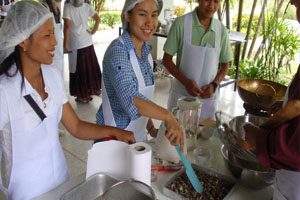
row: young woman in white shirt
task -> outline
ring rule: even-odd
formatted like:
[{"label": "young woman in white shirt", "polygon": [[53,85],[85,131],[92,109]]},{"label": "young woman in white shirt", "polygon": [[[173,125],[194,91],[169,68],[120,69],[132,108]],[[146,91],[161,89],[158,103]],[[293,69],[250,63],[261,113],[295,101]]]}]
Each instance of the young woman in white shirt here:
[{"label": "young woman in white shirt", "polygon": [[119,140],[130,143],[136,142],[131,132],[107,126],[101,126],[83,121],[78,118],[68,101],[60,74],[55,67],[49,66],[52,62],[56,44],[57,44],[54,33],[53,15],[41,4],[35,1],[25,0],[18,2],[12,7],[4,21],[0,30],[0,109],[0,145],[5,174],[6,179],[0,182],[0,189],[10,199],[31,199],[54,188],[60,184],[68,180],[68,172],[65,158],[59,141],[58,130],[58,123],[61,122],[72,135],[80,139],[93,140],[105,137],[114,137]]}]

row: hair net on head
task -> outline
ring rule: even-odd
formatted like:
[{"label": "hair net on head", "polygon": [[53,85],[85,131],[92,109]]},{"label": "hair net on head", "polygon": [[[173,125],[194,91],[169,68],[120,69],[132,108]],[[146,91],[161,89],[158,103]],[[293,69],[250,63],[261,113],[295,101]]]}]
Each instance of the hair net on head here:
[{"label": "hair net on head", "polygon": [[15,46],[16,46],[23,41],[29,38],[32,33],[33,33],[43,24],[50,18],[54,18],[51,12],[45,7],[40,3],[30,0],[23,0],[15,3],[11,8],[2,24],[0,31],[0,63],[2,63],[10,54],[14,52]]},{"label": "hair net on head", "polygon": [[70,2],[73,6],[78,7],[80,7],[82,4],[83,6],[84,0],[70,0]]},{"label": "hair net on head", "polygon": [[[122,25],[122,29],[125,30],[127,29],[128,25],[127,21],[125,19],[125,13],[131,10],[135,7],[135,5],[144,1],[145,0],[126,0],[124,4],[124,5],[121,15]],[[158,15],[159,15],[162,9],[163,5],[163,0],[156,0],[158,7]]]}]

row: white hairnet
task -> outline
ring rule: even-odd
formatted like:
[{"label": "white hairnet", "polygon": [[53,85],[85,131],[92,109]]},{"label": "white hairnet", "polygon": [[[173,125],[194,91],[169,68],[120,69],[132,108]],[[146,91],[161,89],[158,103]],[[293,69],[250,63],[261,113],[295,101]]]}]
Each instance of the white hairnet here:
[{"label": "white hairnet", "polygon": [[73,6],[78,7],[82,6],[84,2],[84,0],[70,0],[70,2]]},{"label": "white hairnet", "polygon": [[[144,1],[145,0],[126,0],[124,4],[124,6],[121,14],[122,26],[123,30],[126,30],[128,25],[127,21],[125,19],[125,13],[131,10],[135,7],[135,5]],[[156,0],[158,7],[158,15],[159,15],[162,9],[163,5],[163,0]]]},{"label": "white hairnet", "polygon": [[39,27],[49,19],[53,17],[52,13],[45,7],[42,4],[32,0],[23,0],[15,3],[11,8],[1,26],[0,31],[0,63],[2,63],[10,54],[14,52],[15,46],[16,46],[23,41],[29,38],[31,34],[35,32]]}]

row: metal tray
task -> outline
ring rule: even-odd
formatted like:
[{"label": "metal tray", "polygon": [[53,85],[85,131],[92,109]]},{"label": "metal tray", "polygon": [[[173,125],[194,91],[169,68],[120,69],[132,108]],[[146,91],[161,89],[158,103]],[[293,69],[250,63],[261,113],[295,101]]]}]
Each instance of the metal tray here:
[{"label": "metal tray", "polygon": [[103,174],[97,174],[92,176],[82,183],[72,189],[64,194],[61,198],[61,200],[94,200],[100,198],[101,195],[110,187],[115,184],[119,181],[107,175]]},{"label": "metal tray", "polygon": [[131,179],[121,181],[106,174],[99,173],[92,176],[85,180],[85,174],[73,178],[54,189],[38,197],[34,198],[34,200],[50,200],[54,199],[61,200],[90,200],[113,199],[119,199],[120,194],[126,199],[141,199],[146,200],[155,199],[155,194],[152,188],[144,183]]},{"label": "metal tray", "polygon": [[52,190],[37,197],[33,199],[36,200],[50,200],[54,199],[59,200],[94,200],[98,198],[110,187],[120,181],[109,176],[105,174],[99,173],[89,177],[86,181],[86,175],[82,174],[78,176],[72,178],[68,181],[60,185]]},{"label": "metal tray", "polygon": [[[226,200],[229,199],[230,196],[233,192],[235,187],[236,181],[235,179],[225,176],[219,173],[208,168],[201,167],[197,165],[193,164],[192,165],[193,169],[202,171],[203,172],[206,174],[216,177],[231,184],[232,184],[231,188],[224,198],[222,199]],[[179,171],[168,180],[163,187],[163,193],[174,200],[191,200],[179,194],[168,188],[168,186],[170,186],[174,179],[175,179],[185,173],[185,168],[183,168]]]}]

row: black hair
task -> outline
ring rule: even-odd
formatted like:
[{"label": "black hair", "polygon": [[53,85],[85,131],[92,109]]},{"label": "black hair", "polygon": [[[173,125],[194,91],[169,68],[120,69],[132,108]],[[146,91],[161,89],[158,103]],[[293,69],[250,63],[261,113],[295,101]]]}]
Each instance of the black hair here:
[{"label": "black hair", "polygon": [[[23,67],[21,63],[19,46],[16,46],[14,52],[9,55],[0,65],[0,76],[3,75],[5,75],[9,77],[14,77],[17,73],[19,71],[22,77],[22,81],[21,86],[22,88],[24,84],[24,80]],[[15,63],[17,68],[16,69],[14,72],[11,72],[10,68],[11,69],[14,63]]]}]

